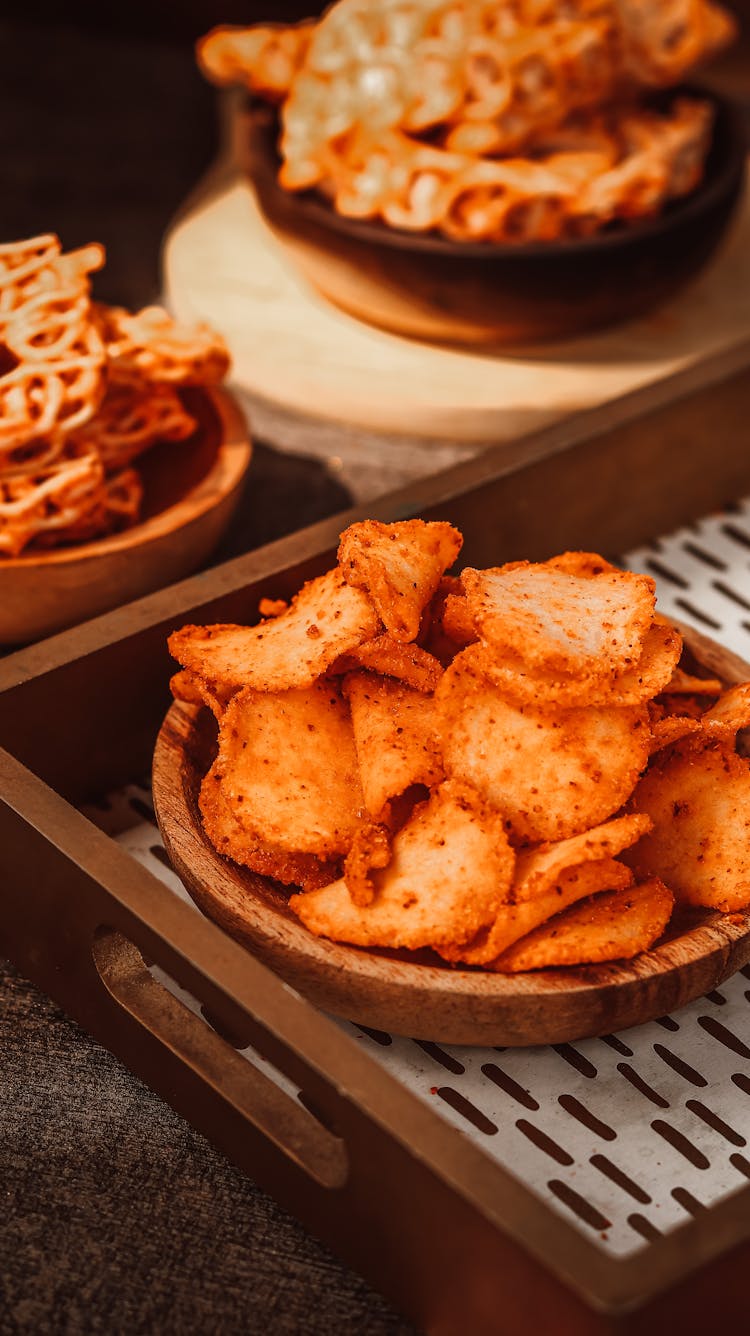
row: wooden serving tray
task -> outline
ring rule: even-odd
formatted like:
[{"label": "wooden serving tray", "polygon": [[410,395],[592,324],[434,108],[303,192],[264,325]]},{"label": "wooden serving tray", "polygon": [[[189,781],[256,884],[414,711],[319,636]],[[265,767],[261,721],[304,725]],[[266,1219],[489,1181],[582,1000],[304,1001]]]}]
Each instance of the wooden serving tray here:
[{"label": "wooden serving tray", "polygon": [[[155,810],[169,859],[199,907],[318,1008],[381,1030],[452,1044],[520,1046],[560,1043],[622,1030],[654,1019],[710,991],[750,960],[750,910],[730,916],[707,910],[676,910],[663,940],[631,961],[509,975],[449,966],[431,952],[363,950],[312,935],[288,907],[289,889],[218,854],[205,834],[198,805],[199,787],[215,756],[216,724],[207,709],[175,701],[162,724],[155,750],[152,779]],[[681,627],[685,647],[700,668],[704,655],[727,686],[750,679],[750,665],[688,627]]]},{"label": "wooden serving tray", "polygon": [[[286,596],[331,564],[340,531],[362,514],[354,510],[0,661],[0,951],[312,1230],[380,1288],[425,1331],[441,1336],[526,1336],[530,1328],[566,1336],[693,1336],[710,1324],[744,1329],[750,1256],[750,1182],[734,1171],[729,1188],[680,1226],[621,1256],[608,1253],[595,1230],[584,1231],[469,1137],[390,1074],[350,1032],[324,1015],[82,815],[76,804],[146,773],[169,700],[168,633],[185,622],[253,621],[260,596]],[[482,565],[579,546],[615,555],[750,492],[750,458],[742,438],[750,410],[750,347],[673,381],[666,397],[650,389],[541,434],[389,496],[368,509],[384,522],[415,514],[450,520],[466,533],[465,560]],[[204,1015],[197,1015],[165,986],[165,976],[196,1000]],[[742,1064],[749,1046],[737,1036],[733,1056]],[[252,1045],[250,1061],[233,1044]]]}]

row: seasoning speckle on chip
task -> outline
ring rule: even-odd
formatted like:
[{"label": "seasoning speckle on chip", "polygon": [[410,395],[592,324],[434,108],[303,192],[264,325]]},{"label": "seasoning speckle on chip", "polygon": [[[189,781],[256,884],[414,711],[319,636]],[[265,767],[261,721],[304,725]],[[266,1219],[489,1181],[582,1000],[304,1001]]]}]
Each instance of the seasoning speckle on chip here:
[{"label": "seasoning speckle on chip", "polygon": [[737,735],[750,725],[750,682],[729,689],[680,665],[680,633],[656,613],[653,581],[618,569],[596,553],[564,553],[548,561],[446,574],[461,547],[461,535],[447,523],[364,521],[342,533],[337,567],[307,583],[290,603],[261,600],[264,619],[256,626],[183,627],[168,642],[182,669],[171,681],[176,699],[215,713],[219,748],[199,794],[205,833],[220,854],[292,888],[290,908],[314,934],[368,949],[426,950],[449,966],[511,973],[631,958],[660,940],[677,901],[734,913],[750,903],[750,762],[737,751]]}]

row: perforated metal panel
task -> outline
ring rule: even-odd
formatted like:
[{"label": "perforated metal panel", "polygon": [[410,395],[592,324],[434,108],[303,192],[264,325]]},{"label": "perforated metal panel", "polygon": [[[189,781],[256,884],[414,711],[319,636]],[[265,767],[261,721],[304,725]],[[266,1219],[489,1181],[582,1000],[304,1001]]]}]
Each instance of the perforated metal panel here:
[{"label": "perforated metal panel", "polygon": [[[715,991],[676,1014],[623,1033],[575,1044],[533,1049],[486,1049],[440,1046],[420,1038],[404,1039],[342,1022],[386,1069],[605,1249],[620,1256],[631,1254],[740,1187],[750,1176],[750,971],[748,967]],[[695,625],[750,660],[750,504],[749,500],[624,557],[623,564],[656,576],[660,610]],[[147,786],[134,786],[113,798],[102,820],[131,854],[159,876],[174,893],[192,903],[168,864],[155,824]],[[248,1050],[249,1056],[294,1094],[293,1087]],[[162,974],[157,976],[197,1011],[198,1005]]]}]

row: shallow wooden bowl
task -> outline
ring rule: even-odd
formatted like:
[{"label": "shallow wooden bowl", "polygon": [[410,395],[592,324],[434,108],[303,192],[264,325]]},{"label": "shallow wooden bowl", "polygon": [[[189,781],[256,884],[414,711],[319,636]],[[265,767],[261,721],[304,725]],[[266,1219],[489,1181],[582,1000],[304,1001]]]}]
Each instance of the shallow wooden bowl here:
[{"label": "shallow wooden bowl", "polygon": [[362,320],[395,333],[449,343],[521,346],[572,336],[640,315],[665,300],[701,269],[719,244],[741,192],[745,169],[746,142],[740,118],[728,102],[706,89],[683,89],[715,104],[716,121],[704,179],[695,192],[670,204],[659,217],[628,226],[618,226],[591,238],[528,244],[460,243],[432,234],[421,234],[343,217],[317,192],[292,193],[279,186],[278,123],[274,110],[251,103],[242,114],[236,133],[237,153],[253,183],[264,217],[308,281],[330,301]]},{"label": "shallow wooden bowl", "polygon": [[[245,870],[217,853],[204,833],[198,806],[199,786],[215,755],[216,725],[208,710],[175,702],[164,720],[154,754],[153,795],[157,818],[169,858],[197,905],[308,999],[326,1011],[383,1030],[446,1043],[515,1046],[565,1042],[619,1030],[654,1019],[715,988],[750,959],[750,911],[730,917],[702,909],[674,915],[667,934],[656,947],[628,962],[506,975],[445,965],[433,953],[364,950],[313,936],[288,908],[288,890],[271,880]],[[750,666],[699,634],[683,627],[690,667],[697,663],[729,684],[750,679]]]},{"label": "shallow wooden bowl", "polygon": [[16,645],[42,638],[187,576],[207,558],[225,531],[238,501],[252,449],[244,419],[234,399],[224,390],[187,389],[182,392],[186,406],[199,423],[196,432],[186,441],[160,443],[135,463],[145,484],[142,520],[130,529],[96,541],[0,559],[0,645]]}]

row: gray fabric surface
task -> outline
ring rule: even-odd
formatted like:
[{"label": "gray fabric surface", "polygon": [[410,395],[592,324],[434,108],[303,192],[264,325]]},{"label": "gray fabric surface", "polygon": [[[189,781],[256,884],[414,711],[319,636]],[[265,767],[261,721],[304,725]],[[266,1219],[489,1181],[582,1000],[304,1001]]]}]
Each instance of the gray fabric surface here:
[{"label": "gray fabric surface", "polygon": [[356,1333],[360,1336],[408,1336],[413,1329],[358,1277],[339,1262],[190,1127],[6,963],[0,966],[0,1333],[14,1333],[153,1333],[167,1335],[189,1333]]}]

